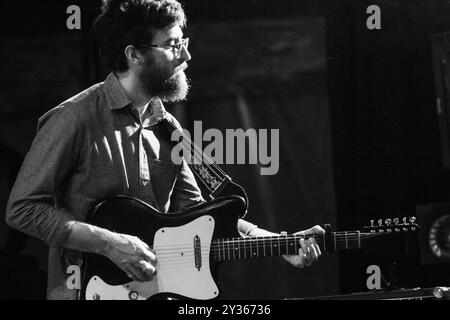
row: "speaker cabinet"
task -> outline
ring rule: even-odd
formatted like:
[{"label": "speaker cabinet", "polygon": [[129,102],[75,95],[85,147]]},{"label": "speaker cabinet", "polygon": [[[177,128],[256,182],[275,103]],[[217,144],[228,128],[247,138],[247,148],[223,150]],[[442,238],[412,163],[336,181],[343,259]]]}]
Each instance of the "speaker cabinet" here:
[{"label": "speaker cabinet", "polygon": [[450,202],[444,202],[440,203],[422,204],[416,206],[417,219],[418,224],[420,227],[420,241],[421,261],[423,265],[446,263],[450,263]]}]

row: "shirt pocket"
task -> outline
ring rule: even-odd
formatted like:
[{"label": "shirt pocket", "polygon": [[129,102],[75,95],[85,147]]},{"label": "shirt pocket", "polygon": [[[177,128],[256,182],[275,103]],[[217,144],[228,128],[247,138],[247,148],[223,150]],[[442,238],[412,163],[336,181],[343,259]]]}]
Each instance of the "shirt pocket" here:
[{"label": "shirt pocket", "polygon": [[151,159],[149,163],[150,167],[151,185],[157,201],[161,204],[166,212],[170,205],[170,197],[174,188],[178,172],[181,167],[170,162],[162,161],[158,159]]}]

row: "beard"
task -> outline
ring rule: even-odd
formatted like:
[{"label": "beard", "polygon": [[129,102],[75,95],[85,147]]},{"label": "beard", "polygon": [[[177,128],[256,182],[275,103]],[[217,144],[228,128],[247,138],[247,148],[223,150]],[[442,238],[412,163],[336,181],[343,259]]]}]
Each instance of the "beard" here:
[{"label": "beard", "polygon": [[167,103],[185,100],[189,90],[189,82],[184,71],[187,66],[183,67],[179,66],[180,70],[173,74],[173,70],[168,71],[168,70],[153,63],[153,61],[148,61],[145,66],[144,70],[140,75],[140,80],[146,90],[153,96],[158,96],[162,101]]}]

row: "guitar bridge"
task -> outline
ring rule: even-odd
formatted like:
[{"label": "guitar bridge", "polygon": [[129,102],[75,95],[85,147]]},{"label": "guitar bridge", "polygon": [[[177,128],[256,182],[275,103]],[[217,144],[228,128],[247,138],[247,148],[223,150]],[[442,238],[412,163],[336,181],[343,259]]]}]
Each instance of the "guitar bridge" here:
[{"label": "guitar bridge", "polygon": [[199,236],[197,234],[194,238],[194,250],[195,262],[195,266],[199,272],[202,266],[201,247],[201,241]]}]

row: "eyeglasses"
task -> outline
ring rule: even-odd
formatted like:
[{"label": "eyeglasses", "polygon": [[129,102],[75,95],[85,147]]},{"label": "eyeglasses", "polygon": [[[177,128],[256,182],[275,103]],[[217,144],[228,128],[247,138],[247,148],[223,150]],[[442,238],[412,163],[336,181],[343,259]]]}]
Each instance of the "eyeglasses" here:
[{"label": "eyeglasses", "polygon": [[168,49],[170,48],[174,50],[175,50],[176,56],[178,59],[182,51],[183,46],[187,51],[189,43],[189,38],[183,38],[185,39],[181,39],[181,41],[175,44],[141,44],[138,46],[145,47],[149,47],[164,48]]}]

